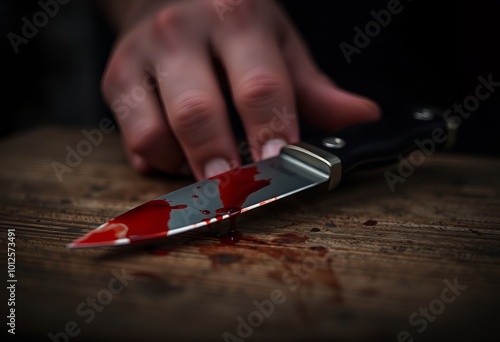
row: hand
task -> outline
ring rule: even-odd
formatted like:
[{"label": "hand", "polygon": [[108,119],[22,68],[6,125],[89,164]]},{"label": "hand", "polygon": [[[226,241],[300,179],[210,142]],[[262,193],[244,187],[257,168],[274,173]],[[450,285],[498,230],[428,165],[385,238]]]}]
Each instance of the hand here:
[{"label": "hand", "polygon": [[270,0],[215,1],[211,0],[192,0],[163,3],[146,6],[144,2],[131,1],[128,14],[121,13],[118,22],[122,32],[111,54],[102,82],[103,93],[119,124],[128,158],[135,169],[141,172],[157,170],[172,174],[182,171],[188,164],[198,180],[209,177],[239,165],[238,151],[230,125],[221,89],[224,83],[214,67],[214,60],[221,66],[235,104],[243,123],[253,158],[257,160],[276,155],[283,145],[299,141],[298,112],[304,120],[321,129],[333,131],[356,123],[379,119],[379,108],[373,101],[340,89],[317,69],[298,33],[278,5]]}]

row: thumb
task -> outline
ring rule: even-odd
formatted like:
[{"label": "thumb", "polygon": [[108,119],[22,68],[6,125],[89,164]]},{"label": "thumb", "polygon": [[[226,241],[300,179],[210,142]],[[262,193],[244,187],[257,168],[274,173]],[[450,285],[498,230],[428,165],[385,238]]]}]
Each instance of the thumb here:
[{"label": "thumb", "polygon": [[295,90],[299,109],[302,117],[308,123],[317,128],[330,131],[341,129],[359,123],[378,120],[380,116],[380,108],[374,101],[339,88],[325,75],[318,70],[300,36],[286,16],[282,15],[278,19],[283,33],[283,51]]},{"label": "thumb", "polygon": [[355,124],[379,120],[381,112],[379,106],[373,101],[365,97],[350,92],[336,86],[324,75],[318,72],[313,76],[309,74],[309,77],[301,79],[296,83],[299,111],[303,120],[316,128],[328,131],[339,130]]}]

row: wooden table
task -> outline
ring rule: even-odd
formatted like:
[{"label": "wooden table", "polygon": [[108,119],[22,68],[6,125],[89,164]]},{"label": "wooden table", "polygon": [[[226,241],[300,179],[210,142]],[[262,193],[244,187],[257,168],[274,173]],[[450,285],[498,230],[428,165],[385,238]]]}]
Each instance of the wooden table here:
[{"label": "wooden table", "polygon": [[[102,142],[59,180],[52,166],[53,162],[66,163],[67,146],[74,149],[86,138],[79,129],[46,127],[0,141],[0,224],[4,271],[7,267],[8,229],[15,229],[15,295],[16,335],[36,336],[39,340],[86,341],[101,339],[151,341],[353,341],[442,340],[485,339],[492,336],[499,338],[500,269],[500,160],[440,153],[431,157],[391,193],[381,170],[360,173],[331,193],[293,197],[242,215],[237,223],[245,238],[234,246],[222,244],[215,234],[226,227],[225,223],[187,233],[162,241],[119,248],[69,250],[65,245],[110,218],[143,202],[191,183],[189,179],[138,176],[125,162],[117,134],[105,134]],[[4,296],[4,318],[9,309]]]}]

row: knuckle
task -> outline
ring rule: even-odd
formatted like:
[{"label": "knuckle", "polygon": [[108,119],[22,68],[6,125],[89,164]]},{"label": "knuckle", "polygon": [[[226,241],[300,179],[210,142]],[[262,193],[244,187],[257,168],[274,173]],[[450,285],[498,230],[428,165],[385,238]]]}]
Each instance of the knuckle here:
[{"label": "knuckle", "polygon": [[214,108],[216,107],[214,102],[207,96],[208,95],[190,92],[182,95],[177,98],[173,106],[172,120],[172,125],[180,134],[199,132],[209,127],[213,119]]},{"label": "knuckle", "polygon": [[274,100],[281,94],[282,94],[286,86],[285,81],[281,76],[271,72],[261,73],[256,73],[244,79],[239,86],[236,93],[235,100],[238,105],[249,108],[260,108],[272,105]]},{"label": "knuckle", "polygon": [[175,6],[169,6],[169,7],[162,9],[153,15],[152,26],[153,35],[164,44],[173,45],[176,41],[176,37],[178,37],[178,33],[182,30],[183,25],[183,21],[181,9]]},{"label": "knuckle", "polygon": [[233,31],[244,31],[252,28],[255,26],[255,22],[261,17],[260,1],[256,0],[230,0],[225,3],[225,5],[219,14],[219,19],[224,21],[224,27]]}]

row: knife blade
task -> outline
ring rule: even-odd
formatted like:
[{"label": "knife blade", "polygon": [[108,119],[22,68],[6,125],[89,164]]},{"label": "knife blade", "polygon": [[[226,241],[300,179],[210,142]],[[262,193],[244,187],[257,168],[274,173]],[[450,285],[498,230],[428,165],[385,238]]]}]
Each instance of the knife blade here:
[{"label": "knife blade", "polygon": [[450,120],[445,120],[439,111],[426,108],[412,110],[412,115],[402,120],[381,120],[377,122],[358,125],[337,133],[333,136],[317,137],[309,141],[285,146],[277,157],[252,163],[190,185],[140,205],[108,221],[83,236],[68,244],[67,248],[80,248],[124,245],[163,238],[205,226],[222,220],[234,218],[240,214],[310,188],[323,187],[325,191],[331,190],[337,186],[341,180],[356,169],[381,166],[396,161],[398,157],[433,143],[433,148],[446,147],[452,145],[456,136],[456,125]]}]

